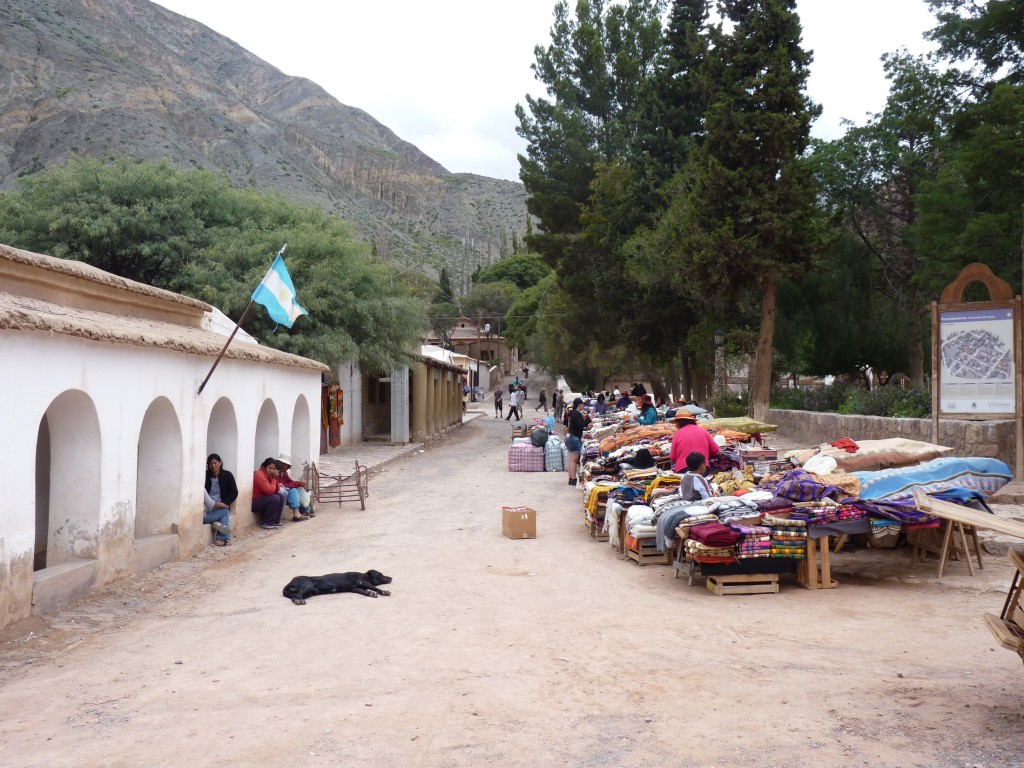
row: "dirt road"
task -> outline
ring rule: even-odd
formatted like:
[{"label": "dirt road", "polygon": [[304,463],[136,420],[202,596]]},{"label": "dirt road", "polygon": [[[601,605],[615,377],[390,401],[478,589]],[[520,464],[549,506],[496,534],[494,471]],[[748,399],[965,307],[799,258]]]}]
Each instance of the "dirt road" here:
[{"label": "dirt road", "polygon": [[[506,472],[508,424],[487,414],[433,448],[393,463],[373,479],[369,509],[326,510],[309,522],[243,537],[236,546],[163,568],[54,615],[6,632],[0,651],[0,765],[16,767],[221,766],[355,767],[464,766],[985,766],[1024,766],[1024,670],[1017,656],[995,647],[980,615],[999,610],[1010,575],[1003,558],[988,558],[983,573],[972,580],[957,563],[940,583],[932,566],[909,571],[909,552],[856,550],[833,560],[840,589],[808,592],[789,581],[778,595],[717,597],[672,575],[672,568],[635,565],[589,537],[581,524],[581,497],[562,474]],[[321,596],[297,607],[280,595],[282,586],[295,575],[371,568],[393,575],[392,596],[373,600],[355,595]],[[537,540],[511,541],[500,536],[501,504],[527,504],[539,510]]]}]

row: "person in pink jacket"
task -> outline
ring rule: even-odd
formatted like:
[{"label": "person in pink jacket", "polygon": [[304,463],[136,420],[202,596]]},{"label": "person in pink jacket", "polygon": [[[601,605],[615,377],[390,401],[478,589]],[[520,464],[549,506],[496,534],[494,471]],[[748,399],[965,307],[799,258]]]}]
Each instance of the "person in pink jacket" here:
[{"label": "person in pink jacket", "polygon": [[677,412],[673,420],[678,427],[671,444],[670,457],[674,471],[681,474],[687,471],[686,459],[691,452],[698,452],[703,456],[706,464],[711,458],[719,455],[720,451],[719,447],[708,432],[697,424],[695,416],[682,407]]}]

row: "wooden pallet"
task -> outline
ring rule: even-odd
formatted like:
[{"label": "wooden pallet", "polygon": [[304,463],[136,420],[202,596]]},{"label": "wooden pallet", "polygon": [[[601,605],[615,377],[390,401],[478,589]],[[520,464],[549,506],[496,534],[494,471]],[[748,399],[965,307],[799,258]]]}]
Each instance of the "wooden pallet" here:
[{"label": "wooden pallet", "polygon": [[595,538],[596,541],[601,542],[605,542],[609,540],[609,534],[603,530],[603,520],[599,521],[592,521],[584,518],[584,525],[591,537]]},{"label": "wooden pallet", "polygon": [[778,574],[743,574],[741,575],[718,575],[708,576],[706,580],[707,588],[716,595],[729,595],[775,593],[779,591]]},{"label": "wooden pallet", "polygon": [[[649,539],[641,540],[637,550],[628,547],[625,551],[626,557],[635,561],[640,565],[670,565],[670,552],[657,553],[653,540]],[[652,543],[648,546],[642,545],[644,541],[649,541]]]}]

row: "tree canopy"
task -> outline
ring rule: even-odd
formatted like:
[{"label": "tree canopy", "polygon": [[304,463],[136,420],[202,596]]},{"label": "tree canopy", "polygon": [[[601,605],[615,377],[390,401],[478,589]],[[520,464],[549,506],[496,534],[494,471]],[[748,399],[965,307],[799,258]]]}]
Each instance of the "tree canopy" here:
[{"label": "tree canopy", "polygon": [[409,296],[387,267],[371,258],[346,223],[315,208],[300,206],[277,196],[232,188],[224,179],[201,170],[180,171],[166,162],[147,163],[121,158],[109,164],[94,160],[75,160],[23,179],[17,191],[0,195],[0,239],[13,246],[87,262],[115,274],[202,299],[238,319],[281,246],[287,243],[286,262],[301,304],[310,312],[290,329],[278,328],[263,312],[251,311],[245,329],[267,345],[332,364],[357,359],[364,370],[381,373],[410,360],[426,323],[423,302]]}]

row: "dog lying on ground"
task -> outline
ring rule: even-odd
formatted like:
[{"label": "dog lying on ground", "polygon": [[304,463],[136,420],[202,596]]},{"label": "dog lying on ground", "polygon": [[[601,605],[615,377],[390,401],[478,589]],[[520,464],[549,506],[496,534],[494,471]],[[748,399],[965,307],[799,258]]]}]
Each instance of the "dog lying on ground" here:
[{"label": "dog lying on ground", "polygon": [[349,592],[354,592],[376,599],[379,595],[390,596],[391,592],[379,588],[380,585],[391,583],[393,579],[375,570],[370,570],[364,573],[355,572],[335,573],[315,577],[299,576],[293,578],[283,589],[283,595],[297,605],[304,605],[308,597],[326,594]]}]

